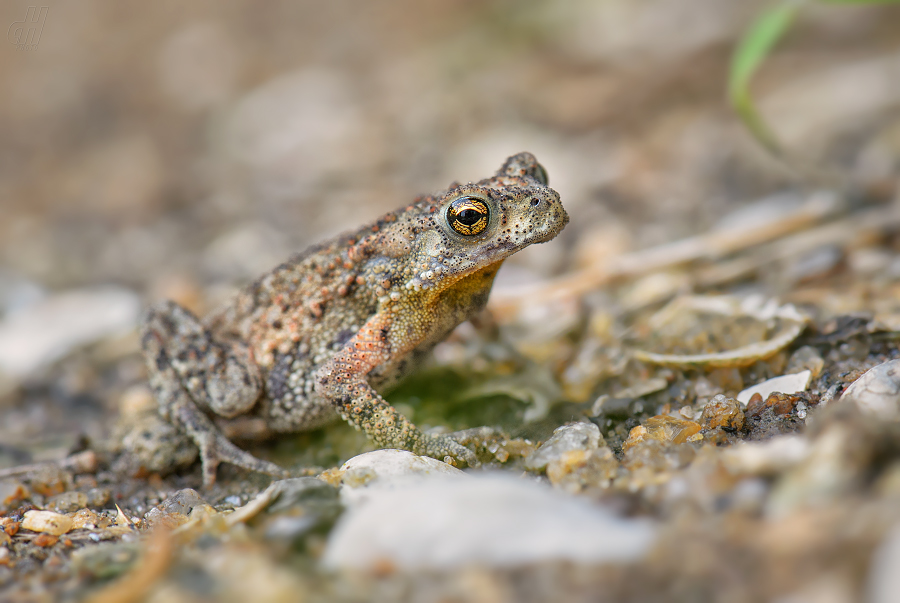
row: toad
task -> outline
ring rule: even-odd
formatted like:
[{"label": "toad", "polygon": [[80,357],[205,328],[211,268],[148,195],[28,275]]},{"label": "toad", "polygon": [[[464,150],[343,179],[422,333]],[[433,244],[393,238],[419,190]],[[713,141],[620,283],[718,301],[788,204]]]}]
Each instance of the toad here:
[{"label": "toad", "polygon": [[553,240],[569,220],[556,191],[548,187],[547,173],[531,153],[521,153],[508,158],[494,176],[475,183],[453,184],[443,193],[423,197],[363,227],[313,247],[289,259],[238,293],[228,304],[202,319],[170,300],[149,308],[141,325],[141,343],[160,416],[190,438],[200,450],[204,486],[213,485],[218,465],[222,462],[273,475],[286,475],[281,467],[255,457],[233,444],[213,421],[250,416],[263,424],[268,434],[297,432],[316,428],[340,416],[382,447],[398,448],[461,465],[475,465],[475,454],[450,436],[423,433],[378,393],[407,373],[455,327],[484,308],[497,271],[505,258],[529,245]]}]

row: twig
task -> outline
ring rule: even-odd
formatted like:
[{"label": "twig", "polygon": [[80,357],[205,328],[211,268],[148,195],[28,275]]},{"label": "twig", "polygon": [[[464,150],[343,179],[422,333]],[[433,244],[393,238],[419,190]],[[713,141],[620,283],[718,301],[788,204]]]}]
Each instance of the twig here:
[{"label": "twig", "polygon": [[98,462],[96,454],[92,451],[84,451],[69,456],[60,461],[49,461],[0,469],[0,479],[10,477],[26,474],[33,473],[47,467],[55,467],[72,470],[76,473],[92,473],[97,470]]}]

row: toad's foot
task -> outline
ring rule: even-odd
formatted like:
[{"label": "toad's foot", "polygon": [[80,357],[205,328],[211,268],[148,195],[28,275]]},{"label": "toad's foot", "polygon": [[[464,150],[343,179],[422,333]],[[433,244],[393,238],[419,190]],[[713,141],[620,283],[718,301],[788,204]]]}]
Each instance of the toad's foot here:
[{"label": "toad's foot", "polygon": [[282,478],[289,477],[289,472],[270,462],[259,459],[235,446],[219,431],[206,415],[187,399],[184,404],[178,404],[171,410],[171,417],[192,439],[200,450],[204,488],[209,488],[215,483],[217,466],[221,463],[229,463],[250,470]]}]

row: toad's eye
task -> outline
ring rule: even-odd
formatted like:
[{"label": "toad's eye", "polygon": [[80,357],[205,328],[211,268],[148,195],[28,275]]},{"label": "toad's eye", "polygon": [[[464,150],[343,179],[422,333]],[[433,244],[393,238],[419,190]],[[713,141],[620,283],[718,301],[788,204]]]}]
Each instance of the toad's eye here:
[{"label": "toad's eye", "polygon": [[447,222],[454,231],[461,235],[472,236],[482,233],[487,227],[489,220],[489,207],[484,201],[473,197],[460,197],[452,202],[447,209]]}]

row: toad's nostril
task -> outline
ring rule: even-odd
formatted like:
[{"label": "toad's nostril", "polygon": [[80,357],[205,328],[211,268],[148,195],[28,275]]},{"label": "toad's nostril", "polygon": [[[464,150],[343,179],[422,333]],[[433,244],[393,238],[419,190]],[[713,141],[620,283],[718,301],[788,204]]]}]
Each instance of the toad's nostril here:
[{"label": "toad's nostril", "polygon": [[539,206],[541,204],[541,200],[537,198],[533,198],[531,201],[531,207],[535,208]]}]

